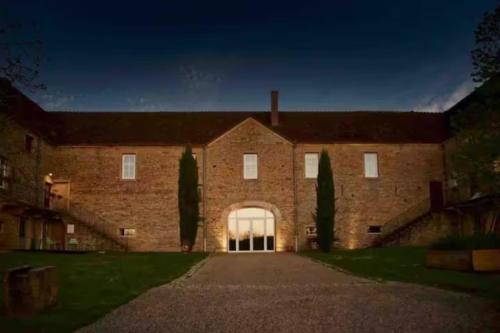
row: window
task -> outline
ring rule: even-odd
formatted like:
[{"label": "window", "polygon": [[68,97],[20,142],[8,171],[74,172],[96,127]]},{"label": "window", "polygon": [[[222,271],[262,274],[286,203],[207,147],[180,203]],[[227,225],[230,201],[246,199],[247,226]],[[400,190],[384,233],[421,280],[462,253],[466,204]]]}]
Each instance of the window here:
[{"label": "window", "polygon": [[377,153],[365,153],[364,156],[364,173],[366,178],[378,178],[379,175],[378,170],[378,157]]},{"label": "window", "polygon": [[368,233],[371,234],[377,234],[381,233],[381,226],[379,225],[370,225],[368,228]]},{"label": "window", "polygon": [[257,179],[258,177],[258,159],[257,154],[244,154],[244,179]]},{"label": "window", "polygon": [[0,157],[0,189],[7,190],[8,188],[9,182],[9,168],[8,163],[6,159],[2,157]]},{"label": "window", "polygon": [[34,137],[30,135],[26,135],[25,138],[25,151],[32,154],[33,150]]},{"label": "window", "polygon": [[74,234],[75,232],[75,225],[73,224],[67,224],[67,228],[66,233],[69,234]]},{"label": "window", "polygon": [[305,178],[317,178],[318,172],[318,163],[319,158],[317,153],[306,153],[305,156]]},{"label": "window", "polygon": [[125,237],[134,237],[136,234],[136,229],[126,228],[119,228],[120,236]]},{"label": "window", "polygon": [[122,179],[132,180],[136,179],[136,155],[134,154],[125,154],[123,155],[122,156]]},{"label": "window", "polygon": [[19,238],[24,238],[26,234],[26,219],[24,217],[20,217],[19,224]]}]

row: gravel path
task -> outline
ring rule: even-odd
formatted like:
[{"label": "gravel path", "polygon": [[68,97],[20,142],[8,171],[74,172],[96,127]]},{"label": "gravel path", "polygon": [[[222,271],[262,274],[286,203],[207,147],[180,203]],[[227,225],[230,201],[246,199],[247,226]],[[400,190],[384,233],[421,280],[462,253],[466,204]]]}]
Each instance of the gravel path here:
[{"label": "gravel path", "polygon": [[381,283],[356,277],[333,270],[306,258],[291,254],[231,254],[211,256],[191,277],[152,289],[129,303],[115,310],[99,321],[79,331],[82,332],[247,332],[447,332],[500,332],[500,310],[483,300],[466,295],[427,287],[400,283]]}]

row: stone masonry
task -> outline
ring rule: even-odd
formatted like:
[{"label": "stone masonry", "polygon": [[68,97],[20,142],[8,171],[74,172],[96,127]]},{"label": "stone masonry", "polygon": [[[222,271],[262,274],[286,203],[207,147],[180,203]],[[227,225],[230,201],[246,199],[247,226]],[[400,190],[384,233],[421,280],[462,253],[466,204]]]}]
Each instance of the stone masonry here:
[{"label": "stone masonry", "polygon": [[[298,248],[305,248],[307,240],[305,233],[306,226],[314,224],[313,217],[315,206],[315,179],[305,179],[304,154],[328,149],[331,158],[336,190],[336,233],[339,245],[348,248],[368,247],[375,236],[368,233],[368,225],[384,225],[390,218],[429,197],[429,182],[443,178],[442,148],[440,144],[303,144],[295,145],[253,119],[248,119],[205,146],[193,148],[198,162],[202,208],[207,226],[206,250],[211,251],[227,251],[227,216],[232,210],[247,206],[255,206],[269,209],[276,217],[276,251],[294,250],[296,233]],[[177,199],[178,162],[184,147],[58,147],[51,158],[54,176],[71,180],[71,204],[82,205],[115,226],[116,234],[121,227],[137,229],[137,234],[127,240],[131,251],[179,251],[179,240]],[[121,180],[121,156],[126,153],[137,154],[137,180]],[[380,178],[366,179],[363,173],[363,152],[378,152]],[[258,157],[258,180],[243,180],[243,153],[256,153]],[[198,251],[204,248],[204,229],[200,226],[197,244]]]}]

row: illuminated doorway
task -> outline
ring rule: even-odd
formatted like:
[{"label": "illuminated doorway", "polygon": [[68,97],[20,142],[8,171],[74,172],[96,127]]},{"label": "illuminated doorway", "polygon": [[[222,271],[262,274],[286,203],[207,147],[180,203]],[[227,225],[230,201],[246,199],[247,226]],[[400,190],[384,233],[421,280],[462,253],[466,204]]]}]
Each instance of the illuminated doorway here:
[{"label": "illuminated doorway", "polygon": [[229,252],[275,252],[275,219],[273,214],[265,209],[252,207],[253,208],[244,208],[236,210],[230,213],[228,219],[228,246]]}]

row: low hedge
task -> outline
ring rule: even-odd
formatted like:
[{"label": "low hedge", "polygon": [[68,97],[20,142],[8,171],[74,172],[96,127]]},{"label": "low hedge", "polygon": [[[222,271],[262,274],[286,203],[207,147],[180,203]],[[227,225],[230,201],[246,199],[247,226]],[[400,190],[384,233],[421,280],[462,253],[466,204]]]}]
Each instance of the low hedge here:
[{"label": "low hedge", "polygon": [[469,236],[459,236],[455,235],[444,238],[438,241],[431,246],[431,249],[438,250],[469,250],[492,249],[500,249],[500,236],[492,233],[486,234],[480,234]]}]

